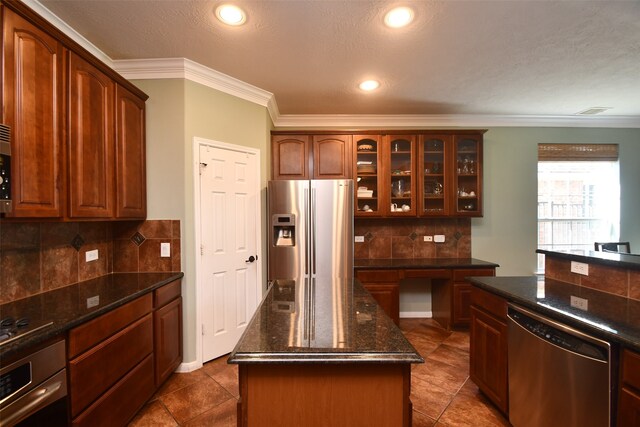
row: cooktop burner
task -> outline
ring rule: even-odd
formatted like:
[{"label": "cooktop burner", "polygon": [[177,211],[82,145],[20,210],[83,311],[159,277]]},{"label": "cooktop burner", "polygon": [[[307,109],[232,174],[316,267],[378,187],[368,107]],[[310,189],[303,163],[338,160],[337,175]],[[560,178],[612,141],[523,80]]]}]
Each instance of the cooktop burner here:
[{"label": "cooktop burner", "polygon": [[28,317],[19,317],[17,320],[12,317],[6,317],[0,320],[0,346],[4,345],[17,339],[41,329],[52,325],[54,322],[50,322],[42,324],[33,324]]}]

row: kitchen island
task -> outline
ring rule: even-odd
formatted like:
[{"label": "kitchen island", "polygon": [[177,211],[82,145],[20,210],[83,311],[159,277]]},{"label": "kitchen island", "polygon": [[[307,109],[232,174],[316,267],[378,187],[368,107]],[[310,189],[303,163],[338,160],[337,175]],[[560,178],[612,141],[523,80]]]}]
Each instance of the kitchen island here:
[{"label": "kitchen island", "polygon": [[310,281],[278,280],[273,283],[228,361],[239,366],[240,400],[238,404],[238,426],[318,426],[337,425],[360,426],[409,426],[411,422],[410,384],[412,363],[424,363],[423,359],[405,338],[398,328],[357,280],[345,279],[314,279]]}]

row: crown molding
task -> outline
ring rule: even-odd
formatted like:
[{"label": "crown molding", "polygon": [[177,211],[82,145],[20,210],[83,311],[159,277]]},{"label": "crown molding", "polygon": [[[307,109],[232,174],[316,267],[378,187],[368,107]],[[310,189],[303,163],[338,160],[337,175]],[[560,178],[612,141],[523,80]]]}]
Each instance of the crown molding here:
[{"label": "crown molding", "polygon": [[269,92],[217,71],[185,58],[169,58],[163,59],[115,60],[113,64],[114,69],[124,77],[130,80],[181,78],[186,79],[257,104],[267,108],[274,123],[279,114],[273,94]]},{"label": "crown molding", "polygon": [[20,0],[26,5],[39,15],[57,28],[66,35],[104,63],[113,69],[113,60],[60,18],[36,0]]},{"label": "crown molding", "polygon": [[605,128],[640,128],[640,117],[634,116],[573,116],[515,115],[280,115],[274,123],[275,127],[326,127],[391,128],[395,127],[404,128],[433,128],[454,127],[477,128],[504,127],[582,127]]}]

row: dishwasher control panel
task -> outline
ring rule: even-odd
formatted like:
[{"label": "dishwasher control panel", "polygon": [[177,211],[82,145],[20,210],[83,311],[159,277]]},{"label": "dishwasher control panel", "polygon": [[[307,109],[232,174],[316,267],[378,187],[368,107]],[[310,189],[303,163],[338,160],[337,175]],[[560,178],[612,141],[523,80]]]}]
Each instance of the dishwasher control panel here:
[{"label": "dishwasher control panel", "polygon": [[604,361],[608,361],[608,351],[598,346],[585,341],[572,334],[562,331],[550,325],[537,320],[509,307],[508,316],[519,325],[538,337],[559,347],[585,356]]}]

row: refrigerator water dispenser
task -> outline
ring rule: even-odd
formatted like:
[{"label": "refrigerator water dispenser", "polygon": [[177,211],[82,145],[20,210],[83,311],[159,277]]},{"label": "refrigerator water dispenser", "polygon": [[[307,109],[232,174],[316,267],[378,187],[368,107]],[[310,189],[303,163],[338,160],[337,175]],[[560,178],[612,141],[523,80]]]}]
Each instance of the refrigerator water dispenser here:
[{"label": "refrigerator water dispenser", "polygon": [[275,246],[295,246],[295,214],[275,214],[272,216],[273,240]]}]

